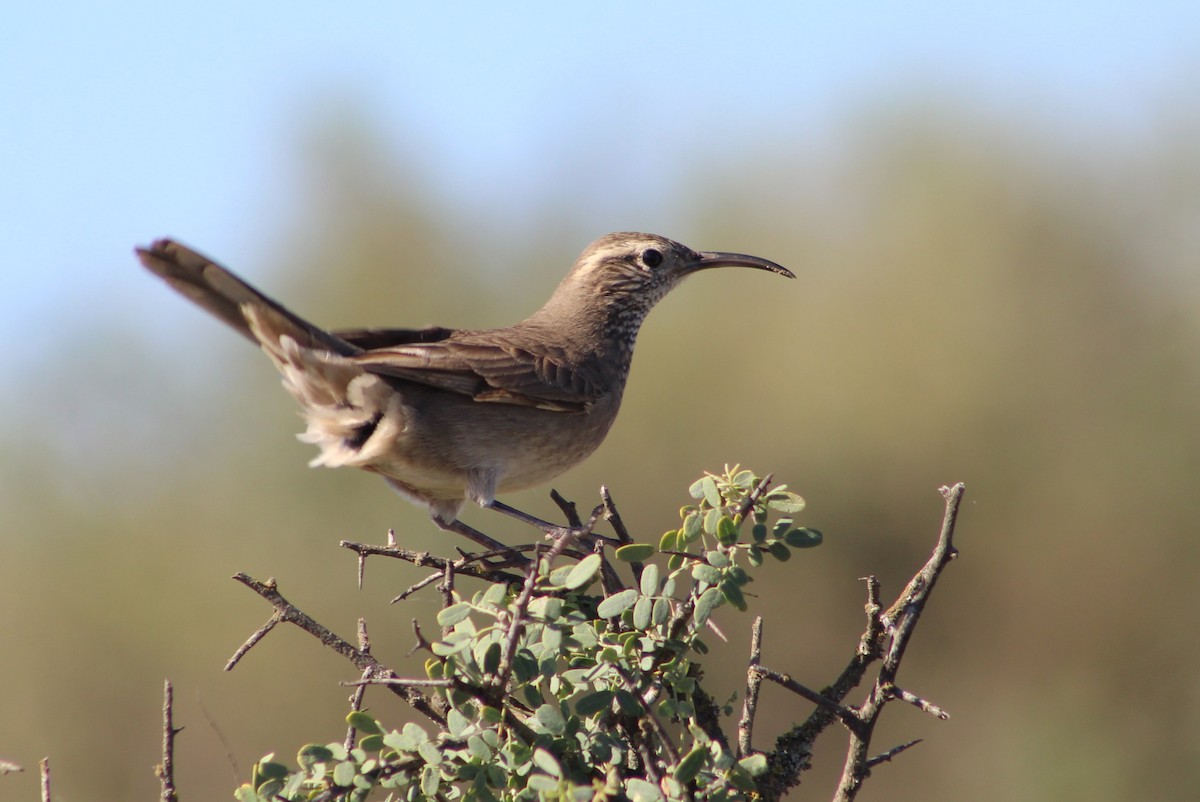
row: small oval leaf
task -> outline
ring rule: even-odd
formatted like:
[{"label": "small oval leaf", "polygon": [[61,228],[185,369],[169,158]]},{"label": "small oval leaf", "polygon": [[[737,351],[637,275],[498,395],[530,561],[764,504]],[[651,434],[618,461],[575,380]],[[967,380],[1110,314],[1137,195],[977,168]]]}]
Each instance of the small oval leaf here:
[{"label": "small oval leaf", "polygon": [[806,528],[798,528],[788,531],[784,537],[785,542],[789,545],[796,548],[810,548],[820,545],[823,541],[823,534],[818,530]]},{"label": "small oval leaf", "polygon": [[691,574],[696,581],[714,585],[720,581],[721,577],[721,572],[706,563],[698,563],[693,566]]},{"label": "small oval leaf", "polygon": [[636,602],[633,609],[633,626],[636,630],[643,631],[649,628],[651,621],[651,617],[653,605],[653,600],[646,596],[642,596]]},{"label": "small oval leaf", "polygon": [[651,563],[644,567],[639,583],[642,594],[646,596],[654,596],[658,593],[659,587],[659,567],[655,564]]},{"label": "small oval leaf", "polygon": [[714,609],[725,599],[718,588],[712,587],[703,592],[697,600],[693,613],[693,620],[696,626],[702,626],[708,619]]},{"label": "small oval leaf", "polygon": [[716,535],[718,540],[722,545],[729,546],[737,542],[738,534],[737,527],[731,517],[722,515],[717,522]]},{"label": "small oval leaf", "polygon": [[607,597],[600,602],[597,608],[597,614],[602,618],[611,618],[619,615],[634,605],[638,597],[638,591],[634,589],[626,589]]},{"label": "small oval leaf", "polygon": [[651,544],[634,543],[619,547],[615,552],[615,557],[619,560],[627,562],[643,562],[653,557],[656,552],[655,547]]},{"label": "small oval leaf", "polygon": [[602,556],[594,553],[586,556],[573,567],[566,577],[563,586],[569,589],[576,589],[588,583],[595,575],[601,566]]},{"label": "small oval leaf", "polygon": [[459,602],[443,609],[437,614],[437,621],[440,626],[445,627],[451,627],[470,616],[471,608],[467,602]]},{"label": "small oval leaf", "polygon": [[346,723],[362,734],[380,734],[382,730],[375,719],[368,714],[360,711],[353,711],[346,716]]},{"label": "small oval leaf", "polygon": [[674,772],[674,779],[682,784],[687,784],[695,780],[704,764],[704,760],[708,750],[702,745],[697,745],[680,761]]}]

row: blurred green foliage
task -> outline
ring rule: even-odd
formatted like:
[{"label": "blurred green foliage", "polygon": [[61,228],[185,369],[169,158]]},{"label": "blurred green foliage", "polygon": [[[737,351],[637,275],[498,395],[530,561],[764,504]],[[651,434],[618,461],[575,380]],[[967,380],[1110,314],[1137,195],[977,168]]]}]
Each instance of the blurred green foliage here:
[{"label": "blurred green foliage", "polygon": [[[960,563],[943,579],[904,672],[953,717],[944,723],[900,711],[884,722],[875,744],[923,736],[928,741],[877,771],[864,799],[1109,800],[1187,798],[1200,783],[1200,643],[1192,633],[1200,558],[1195,531],[1200,453],[1200,226],[1200,140],[1181,114],[1122,142],[1080,131],[1051,136],[1031,124],[933,115],[919,106],[853,120],[836,152],[810,155],[800,135],[703,165],[665,199],[688,214],[680,230],[658,231],[695,247],[753,252],[791,267],[800,279],[782,288],[754,274],[703,275],[672,295],[646,323],[621,418],[597,456],[556,483],[561,493],[588,507],[606,482],[636,538],[670,529],[675,492],[702,468],[730,462],[772,466],[809,500],[806,517],[827,536],[799,573],[765,570],[753,590],[791,623],[766,632],[764,662],[808,682],[828,677],[843,663],[860,630],[864,573],[880,574],[886,597],[926,556],[941,516],[937,485],[964,480],[970,491],[959,522]],[[264,358],[163,289],[189,335],[176,343],[122,322],[64,321],[31,347],[46,349],[0,425],[0,600],[6,643],[0,662],[0,757],[26,765],[27,774],[0,778],[0,797],[35,798],[36,759],[49,754],[62,798],[153,799],[162,677],[177,685],[178,781],[187,799],[226,799],[255,758],[344,714],[348,668],[296,632],[276,632],[228,676],[220,666],[269,611],[226,577],[236,571],[277,576],[295,603],[349,637],[360,614],[374,631],[406,632],[412,617],[433,618],[436,599],[390,608],[386,600],[419,577],[419,569],[371,565],[362,591],[338,539],[382,540],[388,526],[410,547],[449,549],[446,536],[369,475],[305,469],[308,449],[290,439],[300,424]],[[392,151],[361,131],[333,127],[315,139],[302,171],[304,208],[269,250],[275,271],[215,255],[318,323],[498,326],[536,309],[585,243],[605,232],[548,207],[514,239],[460,217]],[[731,695],[742,683],[748,633],[732,628],[722,667],[709,670]],[[767,698],[757,740],[798,718],[793,698]],[[497,516],[469,510],[468,521],[512,543],[529,536]],[[544,516],[556,513],[544,489],[505,500]],[[812,777],[795,798],[828,799],[833,779]],[[379,694],[371,712],[397,722],[404,712]],[[816,761],[837,766],[841,751]]]}]

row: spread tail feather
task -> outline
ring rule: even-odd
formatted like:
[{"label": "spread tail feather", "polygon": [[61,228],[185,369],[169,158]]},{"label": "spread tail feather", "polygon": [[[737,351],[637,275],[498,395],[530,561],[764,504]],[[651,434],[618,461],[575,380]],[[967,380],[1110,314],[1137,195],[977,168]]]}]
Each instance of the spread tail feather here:
[{"label": "spread tail feather", "polygon": [[340,354],[304,346],[296,341],[288,331],[290,322],[271,309],[248,304],[242,310],[251,333],[281,373],[283,386],[299,403],[307,428],[297,439],[317,446],[320,453],[308,463],[313,467],[362,467],[382,460],[401,429],[405,416],[400,407],[401,399],[384,380],[363,370]]}]

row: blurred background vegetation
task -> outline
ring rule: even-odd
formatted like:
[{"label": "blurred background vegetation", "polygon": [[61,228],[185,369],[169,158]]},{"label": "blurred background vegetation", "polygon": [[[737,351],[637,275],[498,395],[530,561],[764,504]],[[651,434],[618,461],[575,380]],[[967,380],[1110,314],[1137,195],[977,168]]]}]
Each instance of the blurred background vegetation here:
[{"label": "blurred background vegetation", "polygon": [[[927,739],[869,780],[864,800],[1191,799],[1200,783],[1200,639],[1195,638],[1200,458],[1200,103],[1175,95],[1131,135],[1049,125],[1026,108],[897,90],[833,119],[820,143],[797,126],[758,131],[735,147],[702,145],[646,199],[597,183],[604,168],[563,167],[557,190],[515,218],[500,208],[484,216],[438,188],[417,144],[397,144],[352,97],[319,99],[278,146],[292,201],[283,211],[262,207],[251,262],[191,240],[315,321],[331,325],[504,325],[535,309],[587,242],[613,228],[650,228],[698,248],[753,252],[794,269],[797,281],[735,271],[701,274],[666,300],[644,326],[621,419],[597,455],[555,485],[586,508],[607,483],[628,525],[645,540],[673,527],[691,480],[732,461],[776,476],[810,501],[802,522],[826,532],[825,546],[765,570],[752,588],[767,619],[764,662],[814,686],[831,680],[853,650],[861,627],[864,574],[877,573],[891,595],[930,552],[943,507],[936,487],[961,480],[969,487],[958,534],[961,558],[943,577],[905,664],[901,682],[952,713],[948,723],[895,707],[875,744]],[[389,526],[411,548],[452,549],[427,518],[364,473],[307,470],[294,409],[264,357],[162,287],[154,294],[108,297],[104,320],[71,309],[19,342],[0,421],[0,606],[5,634],[0,665],[0,756],[26,765],[25,775],[0,778],[0,799],[35,798],[37,758],[51,755],[57,799],[154,799],[161,679],[176,683],[177,778],[186,799],[223,799],[267,751],[290,758],[304,741],[341,739],[350,667],[298,631],[278,630],[228,676],[222,663],[270,611],[228,575],[276,576],[289,599],[347,637],[365,615],[380,657],[415,672],[409,619],[433,620],[435,593],[392,607],[386,601],[423,574],[412,567],[371,562],[362,591],[339,538],[382,541]],[[729,695],[742,685],[751,616],[720,613],[730,644],[717,652],[709,673]],[[827,799],[846,744],[831,731],[796,799]],[[786,693],[770,690],[755,745],[809,712]],[[468,522],[514,543],[530,535],[496,515],[468,511]],[[536,514],[554,515],[547,488],[504,499]],[[372,710],[394,725],[409,714],[381,693],[369,694]],[[173,319],[169,334],[149,329],[145,298]],[[608,153],[606,133],[571,140],[580,153]]]},{"label": "blurred background vegetation", "polygon": [[[844,150],[818,168],[778,141],[768,157],[714,158],[672,191],[689,216],[672,235],[698,247],[748,250],[793,267],[800,279],[787,285],[753,273],[704,274],[668,298],[646,324],[622,418],[599,454],[556,486],[585,506],[607,482],[632,529],[648,539],[671,527],[693,477],[734,461],[774,474],[810,499],[804,522],[827,532],[826,546],[767,572],[753,587],[767,619],[766,663],[819,686],[843,664],[859,633],[864,573],[878,573],[892,593],[930,550],[942,507],[936,486],[963,479],[970,494],[960,522],[961,559],[944,578],[905,667],[904,681],[953,713],[947,724],[894,708],[879,743],[922,736],[928,742],[875,774],[869,799],[989,799],[1182,798],[1200,782],[1200,699],[1194,631],[1196,478],[1200,469],[1196,244],[1200,156],[1193,128],[1164,123],[1153,151],[1082,153],[1069,142],[1033,142],[1021,126],[899,105],[885,116],[847,126]],[[434,594],[391,608],[385,600],[422,574],[411,567],[372,562],[362,592],[338,538],[381,541],[388,526],[410,547],[449,550],[445,535],[366,474],[307,470],[293,409],[262,356],[164,290],[160,302],[187,318],[188,340],[157,348],[118,319],[86,336],[68,327],[57,336],[88,357],[84,374],[46,364],[25,400],[29,420],[55,422],[54,438],[10,415],[0,436],[6,454],[0,491],[9,536],[0,574],[8,649],[0,667],[4,756],[27,764],[52,754],[65,797],[151,798],[159,682],[168,675],[179,689],[179,780],[188,798],[222,798],[258,755],[340,735],[348,667],[296,631],[277,632],[229,676],[221,663],[269,612],[259,600],[224,578],[236,570],[275,576],[295,603],[348,636],[365,614],[381,656],[411,667],[409,619],[433,616]],[[305,180],[304,211],[275,237],[270,265],[238,265],[309,316],[329,323],[499,325],[535,308],[594,231],[548,207],[533,236],[497,245],[427,197],[402,166],[406,156],[357,126],[311,130],[296,163]],[[723,613],[730,639],[712,672],[731,694],[740,686],[749,617]],[[756,740],[806,713],[783,693]],[[757,193],[755,174],[786,171],[787,198]],[[529,534],[475,510],[471,522],[514,541]],[[548,516],[554,511],[543,491],[506,500]],[[844,743],[832,734],[817,761],[828,770],[840,762]],[[371,705],[397,723],[406,713],[377,692]],[[830,785],[815,775],[797,796],[823,799]]]}]

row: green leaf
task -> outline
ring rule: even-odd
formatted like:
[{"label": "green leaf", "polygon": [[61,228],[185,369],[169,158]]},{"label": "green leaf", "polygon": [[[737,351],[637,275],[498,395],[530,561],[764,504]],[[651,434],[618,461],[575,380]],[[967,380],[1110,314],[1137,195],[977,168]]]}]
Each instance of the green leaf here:
[{"label": "green leaf", "polygon": [[642,596],[637,601],[633,610],[633,627],[639,631],[643,631],[649,628],[651,621],[651,617],[653,605],[653,601],[650,597]]},{"label": "green leaf", "polygon": [[757,543],[761,543],[766,540],[768,531],[766,526],[761,523],[755,523],[752,528],[752,534],[753,540]]},{"label": "green leaf", "polygon": [[346,723],[363,734],[380,734],[382,730],[375,719],[368,714],[360,711],[354,711],[346,716]]},{"label": "green leaf", "polygon": [[744,490],[749,490],[758,483],[758,479],[750,470],[742,470],[734,475],[731,479],[731,483]]},{"label": "green leaf", "polygon": [[383,734],[372,734],[362,737],[359,741],[359,747],[368,752],[379,752],[384,746]]},{"label": "green leaf", "polygon": [[653,557],[656,552],[655,547],[651,544],[634,543],[619,547],[615,552],[615,557],[619,560],[627,562],[643,562]]},{"label": "green leaf", "polygon": [[437,623],[443,627],[450,627],[469,617],[471,610],[471,606],[465,602],[459,602],[441,610],[437,616]]},{"label": "green leaf", "polygon": [[747,605],[743,594],[737,584],[731,581],[725,581],[719,586],[722,594],[727,602],[744,613],[747,609]]},{"label": "green leaf", "polygon": [[730,546],[737,542],[738,536],[738,529],[732,518],[723,514],[717,522],[716,535],[719,543],[725,546]]},{"label": "green leaf", "polygon": [[440,772],[433,766],[427,766],[422,770],[421,779],[421,789],[426,798],[434,798],[437,793],[440,782]]},{"label": "green leaf", "polygon": [[502,651],[501,643],[497,642],[492,642],[488,647],[485,653],[483,661],[483,669],[485,673],[495,675],[499,670]]},{"label": "green leaf", "polygon": [[554,704],[545,703],[538,707],[534,715],[547,731],[553,734],[561,734],[565,731],[566,723],[558,706]]},{"label": "green leaf", "polygon": [[698,563],[693,565],[691,573],[694,579],[699,582],[703,582],[711,585],[715,585],[721,580],[721,572],[706,563]]},{"label": "green leaf", "polygon": [[715,508],[722,506],[723,501],[715,480],[713,476],[706,476],[701,482],[702,492],[705,502],[710,506]]},{"label": "green leaf", "polygon": [[260,780],[265,780],[282,779],[288,776],[289,770],[287,766],[270,760],[265,759],[257,764],[255,771],[256,777]]},{"label": "green leaf", "polygon": [[652,616],[652,620],[655,626],[661,626],[665,624],[670,617],[671,609],[671,605],[668,599],[664,597],[660,597],[654,601]]},{"label": "green leaf", "polygon": [[431,741],[427,741],[418,745],[417,752],[426,763],[431,766],[435,766],[440,765],[443,760],[443,755],[438,746]]},{"label": "green leaf", "polygon": [[655,564],[651,563],[644,567],[640,580],[640,587],[641,591],[644,596],[652,596],[656,595],[659,589],[659,567]]},{"label": "green leaf", "polygon": [[691,783],[697,776],[703,766],[708,750],[704,745],[697,745],[677,765],[673,774],[675,780],[682,784]]},{"label": "green leaf", "polygon": [[333,760],[333,753],[326,746],[315,744],[310,744],[300,748],[297,758],[299,766],[307,770],[317,763],[325,763]]},{"label": "green leaf", "polygon": [[744,758],[738,761],[738,766],[748,774],[753,777],[759,776],[765,772],[768,767],[768,763],[766,755],[759,753],[755,753]]},{"label": "green leaf", "polygon": [[565,579],[563,586],[569,589],[577,589],[588,583],[595,576],[601,565],[602,560],[601,555],[593,553],[586,556],[575,565]]},{"label": "green leaf", "polygon": [[693,613],[693,621],[697,627],[702,626],[708,619],[713,610],[723,602],[724,598],[719,589],[712,587],[703,592],[697,600]]},{"label": "green leaf", "polygon": [[334,769],[332,777],[334,784],[343,787],[351,787],[354,783],[354,779],[357,773],[357,766],[352,761],[344,761],[337,764]]},{"label": "green leaf", "polygon": [[661,536],[659,546],[659,551],[675,551],[679,549],[678,534],[680,533],[675,530],[671,530],[666,532]]},{"label": "green leaf", "polygon": [[728,779],[733,786],[744,793],[748,794],[752,794],[758,790],[757,786],[749,774],[739,767],[736,767],[728,773]]},{"label": "green leaf", "polygon": [[779,541],[775,541],[769,545],[768,550],[772,556],[784,563],[791,558],[791,551],[785,544]]},{"label": "green leaf", "polygon": [[764,557],[763,550],[757,546],[751,546],[747,551],[748,560],[751,566],[758,567],[762,565],[764,561]]},{"label": "green leaf", "polygon": [[548,751],[539,747],[534,750],[532,757],[533,763],[540,769],[546,773],[556,778],[562,778],[562,769],[557,759]]},{"label": "green leaf", "polygon": [[450,735],[456,739],[460,739],[472,723],[469,719],[456,709],[452,708],[447,715],[447,729]]},{"label": "green leaf", "polygon": [[806,505],[804,499],[797,494],[786,491],[781,492],[777,490],[767,495],[767,502],[769,507],[781,513],[795,514],[803,511]]},{"label": "green leaf", "polygon": [[528,787],[543,794],[552,794],[558,791],[559,780],[544,774],[531,774],[527,780]]},{"label": "green leaf", "polygon": [[482,761],[490,760],[492,756],[492,751],[484,739],[479,734],[469,736],[467,743],[468,750],[473,758]]},{"label": "green leaf", "polygon": [[498,607],[503,603],[507,593],[507,586],[502,584],[491,584],[482,596],[481,601],[484,604]]},{"label": "green leaf", "polygon": [[601,690],[586,694],[580,698],[575,704],[575,711],[581,716],[587,717],[608,709],[610,707],[613,697],[613,693],[608,690]]},{"label": "green leaf", "polygon": [[615,698],[622,713],[629,716],[639,716],[643,714],[644,710],[640,700],[630,692],[624,689],[618,689],[614,692]]},{"label": "green leaf", "polygon": [[663,798],[662,794],[658,786],[654,784],[638,778],[631,778],[625,781],[627,793],[632,802],[662,802]]},{"label": "green leaf", "polygon": [[703,520],[702,515],[698,512],[692,512],[685,518],[681,534],[682,543],[685,545],[695,541],[700,538],[703,531]]},{"label": "green leaf", "polygon": [[818,530],[807,528],[797,528],[787,532],[784,538],[786,543],[791,546],[797,548],[808,548],[820,545],[823,541],[823,534]]},{"label": "green leaf", "polygon": [[732,563],[727,554],[718,550],[706,552],[705,559],[708,564],[718,569],[727,567]]},{"label": "green leaf", "polygon": [[704,477],[693,482],[689,487],[688,493],[694,498],[700,499],[705,495],[704,484],[709,477]]},{"label": "green leaf", "polygon": [[634,605],[638,597],[638,591],[634,589],[626,589],[607,597],[598,604],[597,613],[600,618],[611,618],[619,615]]}]

